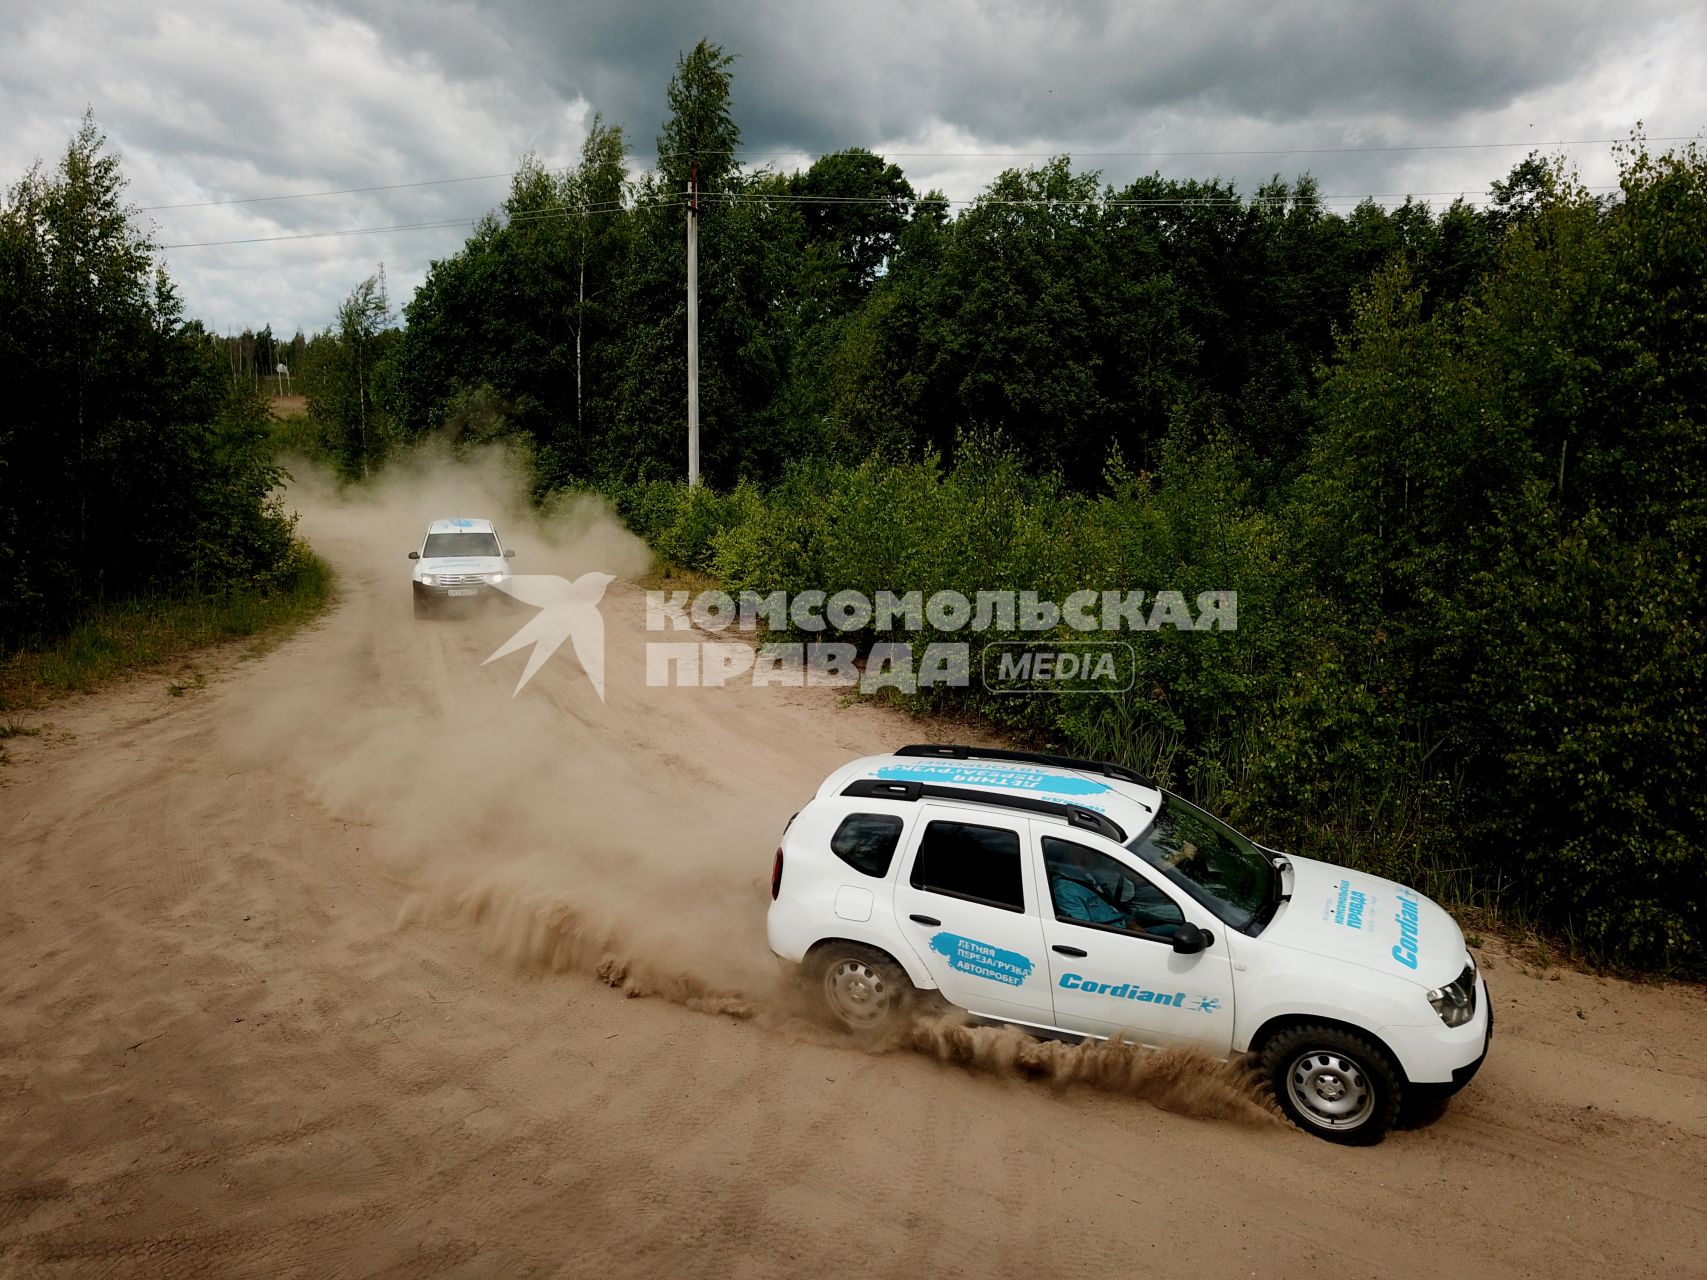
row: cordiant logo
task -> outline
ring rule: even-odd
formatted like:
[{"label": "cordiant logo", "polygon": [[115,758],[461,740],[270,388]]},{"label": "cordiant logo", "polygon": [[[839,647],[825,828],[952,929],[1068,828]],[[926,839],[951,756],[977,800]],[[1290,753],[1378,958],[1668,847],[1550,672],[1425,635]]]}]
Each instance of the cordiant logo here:
[{"label": "cordiant logo", "polygon": [[1414,971],[1418,966],[1418,957],[1420,922],[1418,900],[1412,891],[1401,888],[1396,894],[1400,908],[1394,918],[1399,926],[1399,941],[1390,951],[1396,961]]},{"label": "cordiant logo", "polygon": [[515,697],[567,638],[601,702],[605,701],[604,662],[604,623],[597,606],[614,575],[591,570],[572,581],[553,575],[513,575],[498,584],[509,596],[541,610],[483,662],[482,666],[531,644],[533,649],[511,696]]},{"label": "cordiant logo", "polygon": [[1212,1014],[1221,1008],[1220,998],[1207,996],[1189,996],[1182,991],[1169,993],[1148,989],[1137,983],[1124,982],[1116,984],[1087,978],[1080,974],[1068,972],[1063,974],[1057,985],[1062,988],[1120,999],[1171,1007],[1191,1009]]}]

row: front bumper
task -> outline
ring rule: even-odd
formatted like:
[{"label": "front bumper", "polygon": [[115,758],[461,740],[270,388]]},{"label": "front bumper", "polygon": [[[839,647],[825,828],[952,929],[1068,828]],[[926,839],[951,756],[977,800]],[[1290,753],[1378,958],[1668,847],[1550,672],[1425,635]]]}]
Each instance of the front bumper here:
[{"label": "front bumper", "polygon": [[415,600],[436,604],[462,600],[482,600],[505,594],[501,586],[484,581],[466,582],[436,583],[430,586],[416,580],[411,583]]},{"label": "front bumper", "polygon": [[[1491,1001],[1486,1004],[1487,1021],[1481,1054],[1472,1062],[1453,1071],[1451,1084],[1445,1090],[1446,1096],[1456,1093],[1471,1081],[1480,1069],[1487,1056],[1491,1041],[1494,1017]],[[1484,1001],[1488,1001],[1488,994],[1484,983],[1482,994]]]},{"label": "front bumper", "polygon": [[[1467,1049],[1458,1051],[1459,1061],[1443,1060],[1442,1047],[1437,1046],[1426,1058],[1431,1059],[1431,1071],[1409,1073],[1409,1090],[1413,1095],[1438,1099],[1449,1098],[1464,1088],[1477,1074],[1486,1060],[1491,1044],[1494,1014],[1485,981],[1479,978],[1478,1017],[1466,1030],[1473,1030],[1474,1037]],[[1474,1054],[1466,1058],[1465,1053]]]},{"label": "front bumper", "polygon": [[1479,1069],[1487,1054],[1491,1038],[1492,1011],[1485,979],[1477,975],[1477,1007],[1472,1021],[1456,1028],[1448,1028],[1437,1022],[1432,1025],[1385,1026],[1378,1033],[1398,1060],[1408,1083],[1420,1091],[1440,1089],[1450,1094],[1465,1085]]}]

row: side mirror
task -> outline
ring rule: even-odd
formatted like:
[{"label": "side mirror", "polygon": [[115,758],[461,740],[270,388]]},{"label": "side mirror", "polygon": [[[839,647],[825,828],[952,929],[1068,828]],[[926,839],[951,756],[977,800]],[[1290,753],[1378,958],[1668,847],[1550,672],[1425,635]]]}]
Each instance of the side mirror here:
[{"label": "side mirror", "polygon": [[515,550],[511,549],[505,549],[502,556],[507,559],[514,558],[516,554]]},{"label": "side mirror", "polygon": [[1179,925],[1174,932],[1172,939],[1173,951],[1182,954],[1194,954],[1199,953],[1213,945],[1214,937],[1212,933],[1188,921]]},{"label": "side mirror", "polygon": [[421,554],[417,551],[412,551],[408,553],[408,558],[412,560],[418,560]]}]

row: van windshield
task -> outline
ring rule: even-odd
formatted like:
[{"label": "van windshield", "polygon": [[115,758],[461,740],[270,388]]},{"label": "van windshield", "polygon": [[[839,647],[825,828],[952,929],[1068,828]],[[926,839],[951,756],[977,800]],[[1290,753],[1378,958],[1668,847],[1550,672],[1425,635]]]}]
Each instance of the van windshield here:
[{"label": "van windshield", "polygon": [[466,557],[499,557],[501,552],[496,536],[489,532],[429,533],[421,557],[427,559],[461,556]]},{"label": "van windshield", "polygon": [[1266,904],[1274,876],[1269,859],[1254,843],[1208,813],[1169,793],[1165,792],[1153,822],[1126,846],[1234,929],[1245,929]]}]

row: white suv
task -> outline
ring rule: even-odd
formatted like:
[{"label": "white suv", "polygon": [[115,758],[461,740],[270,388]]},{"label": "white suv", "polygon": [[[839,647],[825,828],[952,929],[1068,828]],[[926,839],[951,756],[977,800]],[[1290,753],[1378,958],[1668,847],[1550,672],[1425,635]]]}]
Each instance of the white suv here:
[{"label": "white suv", "polygon": [[1486,986],[1457,924],[1436,903],[1397,883],[1258,846],[1210,815],[1119,765],[1055,756],[944,745],[917,745],[850,763],[832,774],[786,828],[774,865],[767,929],[770,948],[819,989],[830,1014],[855,1034],[883,1036],[902,1026],[921,991],[931,991],[978,1018],[1068,1039],[1122,1036],[1148,1046],[1193,1046],[1223,1059],[1252,1054],[1286,1114],[1303,1129],[1338,1143],[1379,1142],[1407,1098],[1450,1096],[1472,1078],[1486,1054],[1493,1027]]},{"label": "white suv", "polygon": [[463,599],[475,601],[501,589],[510,572],[506,561],[516,553],[503,547],[490,519],[450,518],[431,522],[420,548],[409,553],[408,558],[418,562],[411,574],[415,617],[426,617],[442,604]]}]

